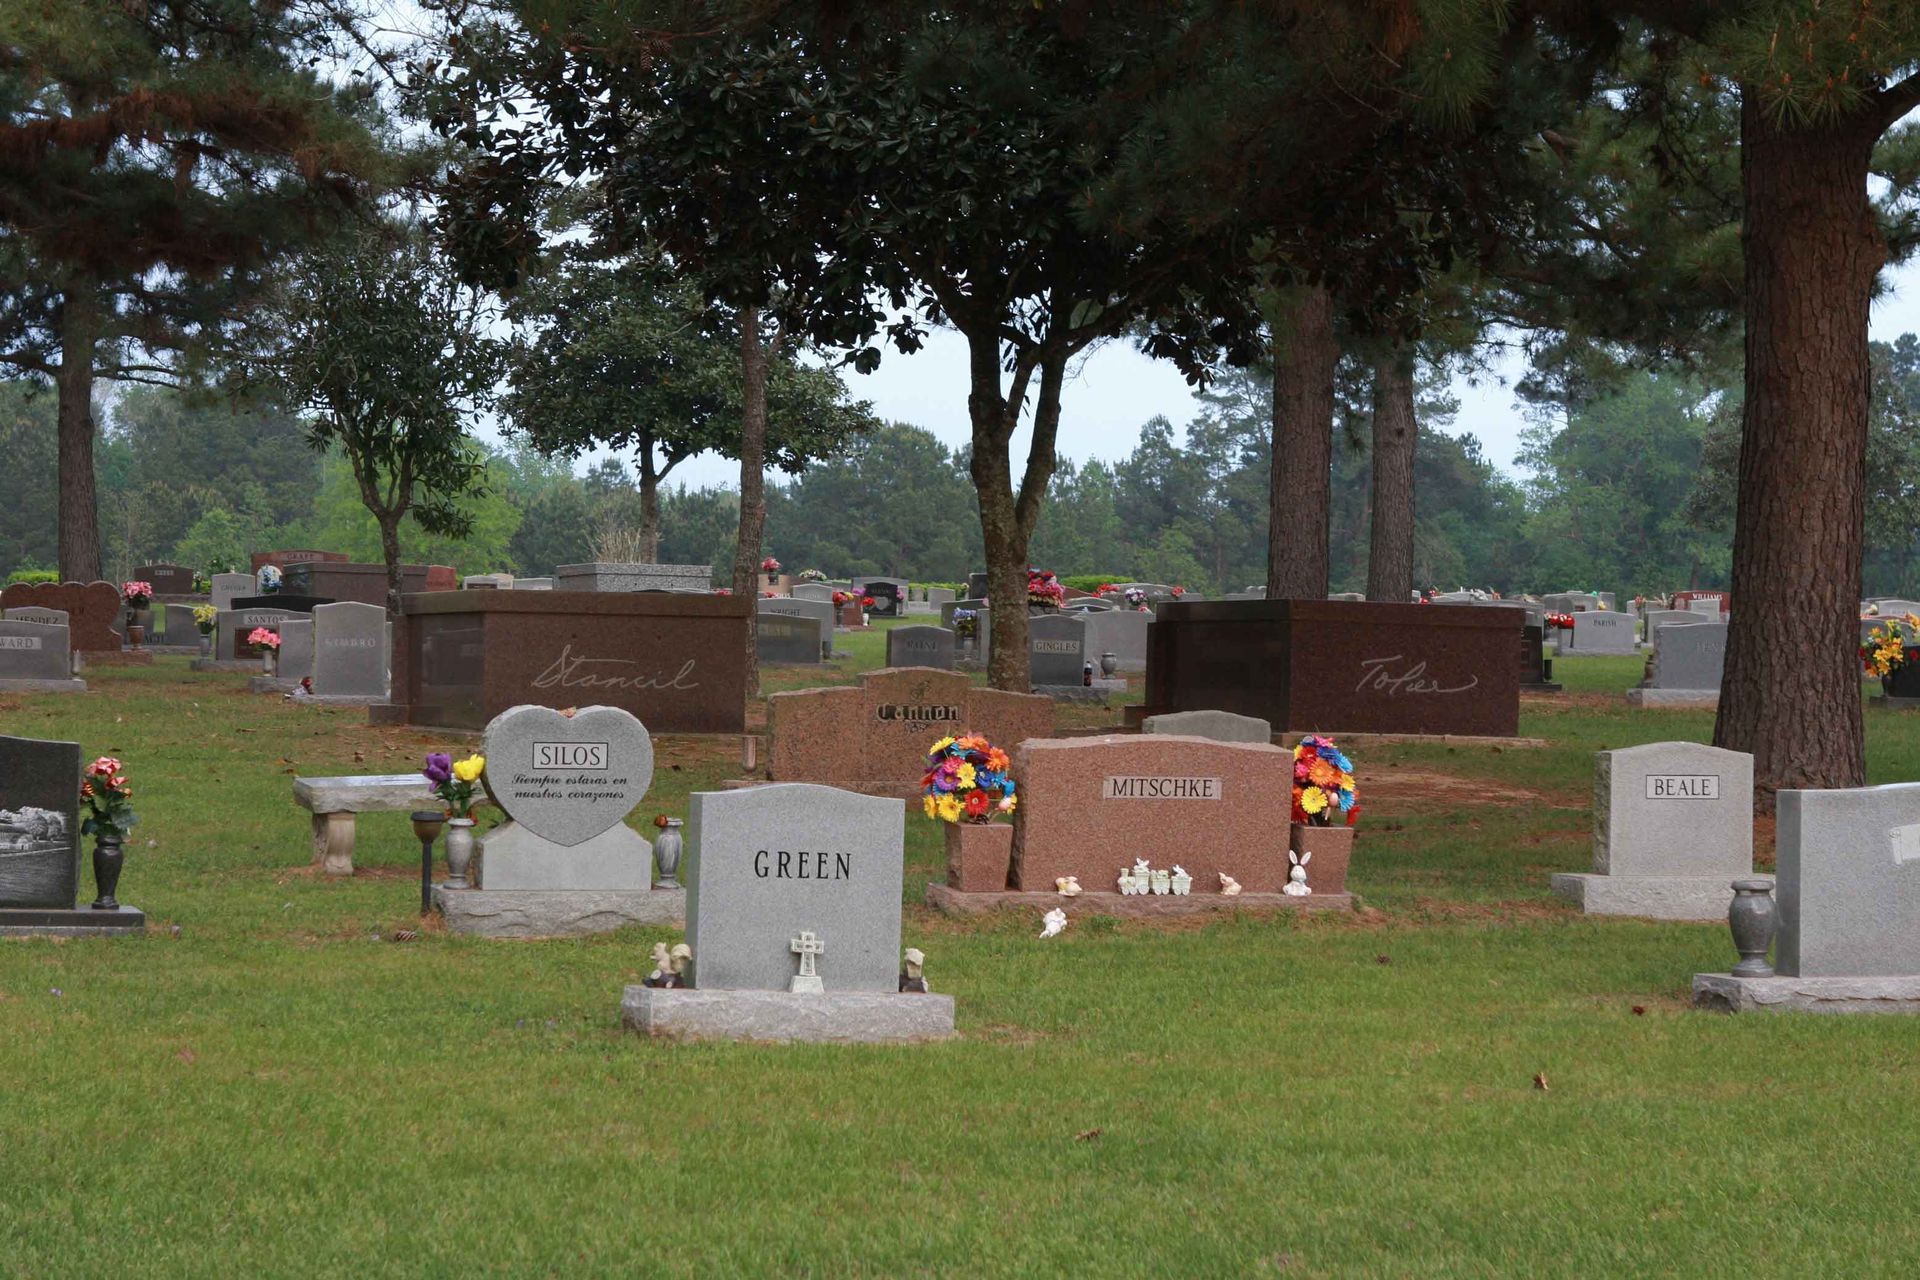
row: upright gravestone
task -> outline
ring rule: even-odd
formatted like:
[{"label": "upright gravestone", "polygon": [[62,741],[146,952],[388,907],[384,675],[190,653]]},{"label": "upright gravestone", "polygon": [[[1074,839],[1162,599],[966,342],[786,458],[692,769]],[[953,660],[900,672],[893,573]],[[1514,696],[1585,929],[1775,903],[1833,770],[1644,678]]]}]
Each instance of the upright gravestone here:
[{"label": "upright gravestone", "polygon": [[824,583],[796,583],[790,590],[791,599],[831,603],[835,590],[832,586]]},{"label": "upright gravestone", "polygon": [[633,715],[616,707],[592,706],[570,712],[524,704],[502,712],[489,723],[483,736],[484,784],[490,798],[511,820],[484,834],[477,887],[438,887],[433,898],[453,931],[499,937],[565,936],[602,932],[632,923],[665,923],[680,919],[684,903],[678,888],[653,888],[653,847],[624,822],[645,796],[654,772],[651,736]]},{"label": "upright gravestone", "polygon": [[194,605],[168,602],[161,607],[162,633],[168,646],[190,648],[198,645],[199,635],[198,627],[193,614]]},{"label": "upright gravestone", "polygon": [[0,611],[0,616],[12,621],[31,622],[47,625],[69,626],[69,615],[67,611],[39,606],[21,606]]},{"label": "upright gravestone", "polygon": [[118,629],[122,626],[123,609],[119,589],[104,581],[85,583],[13,583],[0,590],[0,608],[10,617],[20,618],[20,610],[36,607],[65,613],[71,648],[92,660],[107,661],[132,657],[152,660],[144,651],[136,655],[122,654],[123,639]]},{"label": "upright gravestone", "polygon": [[951,671],[956,661],[956,637],[952,631],[934,626],[912,625],[893,629],[888,633],[886,666],[891,667],[930,667]]},{"label": "upright gravestone", "polygon": [[1575,611],[1568,652],[1580,655],[1632,654],[1636,647],[1636,619],[1622,613],[1607,611]]},{"label": "upright gravestone", "polygon": [[988,574],[983,571],[969,574],[967,578],[967,593],[968,597],[985,600],[988,596]]},{"label": "upright gravestone", "polygon": [[815,661],[832,656],[832,638],[834,630],[835,611],[830,601],[804,597],[763,598],[757,600],[757,612],[762,617],[771,615],[810,620],[815,624],[820,640],[817,650],[818,657],[800,661]]},{"label": "upright gravestone", "polygon": [[[1723,613],[1722,602],[1719,598],[1710,597],[1688,600],[1687,605],[1688,611],[1697,614],[1706,615],[1710,617],[1718,617]],[[1910,602],[1898,602],[1904,604]],[[1902,608],[1901,612],[1907,611]]]},{"label": "upright gravestone", "polygon": [[1593,805],[1593,873],[1556,873],[1551,880],[1553,891],[1576,902],[1585,914],[1631,916],[1681,920],[1725,919],[1735,878],[1752,877],[1752,756],[1691,742],[1663,742],[1597,753]]},{"label": "upright gravestone", "polygon": [[1087,657],[1098,667],[1105,653],[1115,654],[1117,671],[1138,672],[1145,670],[1150,627],[1155,615],[1134,610],[1107,609],[1089,613],[1085,618],[1085,644]]},{"label": "upright gravestone", "polygon": [[875,601],[868,611],[874,616],[890,618],[903,616],[908,583],[907,579],[878,577],[855,577],[855,589]]},{"label": "upright gravestone", "polygon": [[314,692],[318,697],[381,701],[387,697],[389,660],[386,611],[379,606],[355,602],[342,602],[317,606],[312,613]]},{"label": "upright gravestone", "polygon": [[85,692],[86,683],[73,677],[68,627],[15,620],[10,618],[0,621],[0,692]]},{"label": "upright gravestone", "polygon": [[255,582],[252,575],[240,573],[222,573],[213,575],[211,579],[211,601],[216,609],[224,611],[231,609],[235,600],[254,594]]},{"label": "upright gravestone", "polygon": [[313,677],[315,662],[315,623],[312,617],[289,616],[279,624],[278,631],[281,641],[277,664],[278,682],[298,683],[301,679]]},{"label": "upright gravestone", "polygon": [[1196,710],[1184,712],[1164,713],[1144,718],[1141,724],[1141,733],[1180,735],[1223,742],[1271,744],[1272,730],[1270,723],[1263,719],[1217,710]]},{"label": "upright gravestone", "polygon": [[192,595],[194,572],[190,567],[166,562],[138,566],[133,573],[134,580],[149,582],[157,596],[180,595]]},{"label": "upright gravestone", "polygon": [[693,793],[689,826],[688,940],[693,954],[691,989],[626,988],[622,1003],[623,1023],[634,1030],[661,1037],[863,1042],[935,1039],[953,1035],[953,1003],[949,996],[901,993],[901,902],[904,865],[904,805],[901,800],[867,796],[812,784],[777,784],[732,791]]},{"label": "upright gravestone", "polygon": [[[830,647],[830,628],[823,629],[819,621],[811,617],[760,608],[756,616],[756,655],[759,662],[772,665],[787,664],[819,664],[822,660],[824,650]],[[771,604],[775,601],[761,600],[761,604]],[[803,605],[814,603],[801,601]]]},{"label": "upright gravestone", "polygon": [[1082,618],[1054,614],[1035,617],[1029,621],[1031,682],[1037,691],[1049,688],[1076,687],[1082,685],[1087,652],[1086,637],[1087,621]]},{"label": "upright gravestone", "polygon": [[1627,690],[1627,701],[1634,706],[1717,706],[1728,637],[1728,624],[1704,621],[1691,625],[1666,625],[1656,629],[1650,676],[1645,686]]},{"label": "upright gravestone", "polygon": [[290,610],[261,607],[222,612],[218,618],[215,660],[230,663],[244,663],[258,660],[259,651],[248,639],[257,628],[277,632],[281,623],[296,615]]},{"label": "upright gravestone", "polygon": [[1781,790],[1777,797],[1777,948],[1772,970],[1759,977],[1707,972],[1693,977],[1694,1004],[1715,1010],[1794,1009],[1822,1012],[1920,1012],[1920,782],[1837,790]]},{"label": "upright gravestone", "polygon": [[80,744],[0,735],[0,936],[44,934],[59,936],[142,933],[145,914],[128,905],[103,910],[75,904],[82,891],[82,845],[80,795],[82,756]]},{"label": "upright gravestone", "polygon": [[953,588],[929,587],[926,592],[927,603],[937,612],[943,605],[953,603],[957,598],[957,593]]},{"label": "upright gravestone", "polygon": [[1673,625],[1702,625],[1712,620],[1705,614],[1685,610],[1665,609],[1648,609],[1643,620],[1643,638],[1650,644],[1655,642],[1660,628]]}]

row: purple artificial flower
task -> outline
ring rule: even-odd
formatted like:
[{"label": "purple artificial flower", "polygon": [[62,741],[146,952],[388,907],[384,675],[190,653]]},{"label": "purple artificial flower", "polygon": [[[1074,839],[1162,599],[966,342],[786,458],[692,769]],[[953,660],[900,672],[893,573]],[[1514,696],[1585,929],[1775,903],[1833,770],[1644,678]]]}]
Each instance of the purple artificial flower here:
[{"label": "purple artificial flower", "polygon": [[449,753],[436,752],[427,754],[423,775],[436,786],[449,782],[452,778],[452,761]]}]

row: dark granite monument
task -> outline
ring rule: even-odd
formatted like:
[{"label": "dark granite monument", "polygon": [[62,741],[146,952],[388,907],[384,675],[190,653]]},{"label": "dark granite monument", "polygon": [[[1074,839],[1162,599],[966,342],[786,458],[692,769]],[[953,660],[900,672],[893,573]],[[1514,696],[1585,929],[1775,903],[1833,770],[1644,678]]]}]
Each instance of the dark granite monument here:
[{"label": "dark granite monument", "polygon": [[[326,560],[293,565],[284,569],[283,592],[324,597],[327,602],[357,602],[385,607],[387,600],[387,579],[385,565]],[[401,583],[403,594],[457,589],[458,584],[452,568],[443,566],[401,565]]]},{"label": "dark granite monument", "polygon": [[456,592],[412,594],[403,598],[403,616],[395,621],[392,692],[405,722],[481,729],[498,713],[523,703],[563,708],[599,703],[619,707],[640,718],[650,731],[668,733],[745,732],[745,647],[754,612],[753,598],[677,592]]},{"label": "dark granite monument", "polygon": [[1306,600],[1165,602],[1149,632],[1146,701],[1138,716],[1190,710],[1222,710],[1267,719],[1277,730],[1511,736],[1517,733],[1524,613],[1517,609],[1446,609],[1408,604]]},{"label": "dark granite monument", "polygon": [[343,553],[306,549],[287,549],[251,553],[251,572],[257,577],[260,569],[269,564],[285,569],[290,566],[319,562],[346,562],[350,558]]},{"label": "dark granite monument", "polygon": [[74,906],[80,891],[82,846],[80,800],[82,753],[79,743],[0,736],[0,934],[88,934],[144,928],[145,916],[136,909],[95,910]]},{"label": "dark granite monument", "polygon": [[156,597],[192,594],[194,572],[190,567],[171,563],[162,562],[137,567],[132,574],[133,580],[148,582],[153,588]]}]

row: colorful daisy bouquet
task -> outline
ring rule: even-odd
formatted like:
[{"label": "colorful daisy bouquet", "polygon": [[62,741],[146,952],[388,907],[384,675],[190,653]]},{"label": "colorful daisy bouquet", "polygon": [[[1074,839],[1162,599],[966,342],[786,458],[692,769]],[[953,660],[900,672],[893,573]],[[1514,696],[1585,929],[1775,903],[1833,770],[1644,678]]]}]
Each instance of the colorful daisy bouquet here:
[{"label": "colorful daisy bouquet", "polygon": [[218,610],[212,603],[193,606],[192,614],[194,625],[202,635],[211,635],[217,626]]},{"label": "colorful daisy bouquet", "polygon": [[1016,785],[1009,773],[1008,755],[978,735],[942,738],[933,745],[927,757],[927,771],[923,780],[923,809],[928,818],[951,823],[987,824],[995,813],[1011,814],[1017,806]]},{"label": "colorful daisy bouquet", "polygon": [[1027,590],[1028,604],[1052,608],[1061,607],[1065,601],[1065,589],[1054,573],[1029,568]]},{"label": "colorful daisy bouquet", "polygon": [[486,764],[484,756],[476,753],[460,761],[453,760],[450,753],[434,752],[427,755],[422,773],[432,785],[432,791],[446,804],[449,817],[471,819],[476,787]]},{"label": "colorful daisy bouquet", "polygon": [[1353,825],[1358,813],[1352,763],[1329,738],[1309,734],[1294,749],[1293,809],[1292,822],[1332,827],[1336,815],[1344,815],[1345,825]]},{"label": "colorful daisy bouquet", "polygon": [[1913,640],[1920,635],[1920,616],[1910,613],[1902,619],[1889,621],[1886,625],[1874,627],[1858,649],[1864,672],[1882,679],[1889,677],[1895,669],[1910,661],[1920,661],[1920,648],[1913,645]]},{"label": "colorful daisy bouquet", "polygon": [[97,834],[110,840],[122,838],[138,820],[130,804],[131,791],[122,762],[115,758],[102,756],[88,765],[83,772],[80,794],[90,813],[82,824],[82,834],[90,835]]},{"label": "colorful daisy bouquet", "polygon": [[150,606],[154,592],[152,585],[144,581],[128,581],[123,583],[121,589],[123,601],[129,609],[145,609]]}]

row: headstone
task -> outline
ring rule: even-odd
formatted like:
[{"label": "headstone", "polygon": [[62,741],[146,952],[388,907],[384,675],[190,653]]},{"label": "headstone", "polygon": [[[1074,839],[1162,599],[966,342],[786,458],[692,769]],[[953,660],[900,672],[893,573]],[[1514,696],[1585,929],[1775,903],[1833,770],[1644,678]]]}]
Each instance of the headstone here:
[{"label": "headstone", "polygon": [[1715,617],[1720,615],[1722,611],[1719,600],[1710,598],[1693,599],[1688,602],[1688,612]]},{"label": "headstone", "polygon": [[1841,790],[1781,790],[1777,798],[1777,888],[1780,928],[1774,968],[1787,977],[1920,976],[1920,782]]},{"label": "headstone", "polygon": [[149,582],[157,596],[192,594],[194,571],[186,566],[165,562],[138,566],[133,572],[133,580]]},{"label": "headstone", "polygon": [[280,550],[253,552],[250,559],[250,568],[255,575],[265,565],[271,564],[281,568],[320,562],[339,563],[347,562],[349,557],[342,553],[311,549],[284,549]]},{"label": "headstone", "polygon": [[1202,738],[1214,741],[1244,743],[1272,743],[1272,727],[1266,720],[1216,710],[1165,713],[1144,718],[1140,730],[1147,734],[1168,734]]},{"label": "headstone", "polygon": [[461,583],[462,589],[513,589],[515,584],[514,576],[510,574],[476,574],[464,576]]},{"label": "headstone", "polygon": [[1632,654],[1636,647],[1636,625],[1634,619],[1624,614],[1608,611],[1576,611],[1573,615],[1573,627],[1568,645],[1568,651],[1582,656],[1604,654]]},{"label": "headstone", "polygon": [[953,588],[929,587],[926,591],[925,600],[937,611],[942,605],[954,602],[957,598],[957,593]]},{"label": "headstone", "polygon": [[1752,876],[1752,756],[1691,742],[1662,742],[1597,753],[1595,761],[1591,874],[1556,874],[1551,878],[1554,891],[1579,903],[1586,914],[1697,920],[1724,919],[1732,895],[1731,881]]},{"label": "headstone", "polygon": [[1703,622],[1693,625],[1662,627],[1657,632],[1654,646],[1651,688],[1665,690],[1710,691],[1717,695],[1721,684],[1728,634],[1728,623]]},{"label": "headstone", "polygon": [[[831,631],[814,618],[760,608],[756,615],[756,653],[759,662],[769,664],[817,664],[822,661],[823,651],[831,646]],[[761,599],[760,604],[774,604],[775,600]]]},{"label": "headstone", "polygon": [[630,563],[622,562],[591,562],[558,566],[554,574],[557,591],[626,592],[649,590],[670,590],[708,591],[712,583],[711,565]]},{"label": "headstone", "polygon": [[655,771],[651,736],[634,716],[616,707],[591,706],[568,715],[545,706],[518,706],[496,716],[483,734],[486,792],[511,821],[486,833],[479,887],[487,892],[649,891],[652,880],[652,846],[624,823],[628,815],[645,797]]},{"label": "headstone", "polygon": [[281,623],[296,614],[289,610],[270,608],[250,608],[223,612],[218,616],[217,631],[216,659],[240,661],[259,657],[259,650],[247,642],[247,637],[257,628],[266,628],[277,632]]},{"label": "headstone", "polygon": [[832,656],[832,639],[835,622],[835,611],[830,601],[803,597],[762,597],[757,601],[756,608],[760,616],[775,615],[787,617],[808,619],[816,625],[821,639],[819,654],[822,658]]},{"label": "headstone", "polygon": [[694,987],[699,990],[790,991],[800,968],[793,941],[808,933],[825,947],[816,953],[815,968],[824,992],[898,992],[905,807],[900,799],[865,796],[817,785],[787,784],[692,794],[689,826],[688,940],[693,950]]},{"label": "headstone", "polygon": [[187,604],[167,603],[162,606],[162,632],[168,645],[175,646],[186,646],[198,644],[199,633],[193,612],[195,606]]},{"label": "headstone", "polygon": [[322,696],[386,698],[388,691],[389,658],[386,610],[379,606],[356,602],[342,602],[318,606],[312,613],[313,641],[313,676],[315,693]]},{"label": "headstone", "polygon": [[984,571],[969,574],[967,580],[967,597],[984,600],[988,595],[988,581],[989,575]]},{"label": "headstone", "polygon": [[1087,659],[1099,666],[1103,654],[1110,652],[1117,657],[1117,671],[1138,672],[1146,669],[1149,633],[1155,615],[1134,610],[1105,610],[1085,615],[1085,644]]},{"label": "headstone", "polygon": [[31,622],[46,625],[69,626],[69,615],[66,611],[35,606],[25,606],[5,610],[1,616],[10,621]]},{"label": "headstone", "polygon": [[90,583],[15,583],[0,590],[0,609],[15,618],[18,610],[36,607],[66,612],[71,648],[85,654],[119,653],[123,642],[118,630],[121,624],[122,604],[119,590],[109,583],[97,581]]},{"label": "headstone", "polygon": [[82,764],[80,744],[0,735],[0,908],[73,908],[79,891],[81,832],[79,789]]},{"label": "headstone", "polygon": [[856,576],[853,581],[855,590],[873,599],[874,603],[868,611],[875,616],[891,618],[903,615],[906,595],[909,583],[907,579],[900,578]]},{"label": "headstone", "polygon": [[1032,618],[1029,623],[1030,639],[1031,682],[1034,687],[1081,685],[1083,677],[1083,665],[1087,659],[1087,620],[1053,613]]},{"label": "headstone", "polygon": [[555,589],[555,580],[551,577],[523,577],[514,579],[511,585],[514,590],[523,591],[550,591]]},{"label": "headstone", "polygon": [[940,626],[951,629],[953,626],[953,613],[958,610],[978,611],[987,607],[988,603],[984,598],[962,598],[943,603],[940,607]]},{"label": "headstone", "polygon": [[251,574],[231,573],[214,574],[210,580],[211,602],[215,608],[224,611],[232,608],[234,600],[254,594],[255,580]]},{"label": "headstone", "polygon": [[8,619],[0,620],[0,689],[10,681],[51,682],[67,683],[73,679],[68,627]]},{"label": "headstone", "polygon": [[956,638],[952,630],[931,626],[913,625],[896,628],[888,632],[886,666],[891,667],[928,667],[950,670],[954,668],[956,660]]},{"label": "headstone", "polygon": [[796,583],[790,593],[792,599],[831,604],[834,588],[824,583]]},{"label": "headstone", "polygon": [[276,667],[279,680],[296,682],[314,675],[315,641],[315,624],[312,617],[289,616],[281,621],[277,628],[281,641]]},{"label": "headstone", "polygon": [[1644,618],[1644,638],[1650,643],[1654,642],[1656,633],[1661,627],[1675,625],[1702,625],[1712,620],[1709,616],[1691,611],[1674,610],[1649,609]]}]

